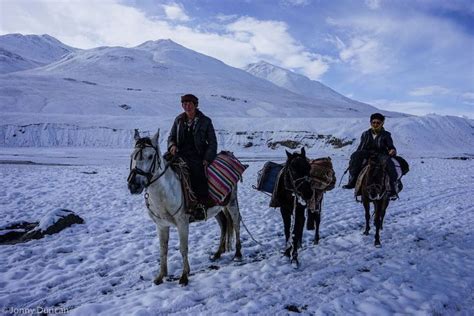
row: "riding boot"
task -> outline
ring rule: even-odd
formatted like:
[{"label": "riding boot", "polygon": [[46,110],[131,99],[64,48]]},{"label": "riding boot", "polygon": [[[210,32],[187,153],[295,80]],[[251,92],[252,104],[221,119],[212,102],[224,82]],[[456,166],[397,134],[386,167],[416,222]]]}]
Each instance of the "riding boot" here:
[{"label": "riding boot", "polygon": [[342,186],[342,188],[347,189],[354,189],[356,184],[356,180],[357,180],[355,177],[351,176],[349,176],[349,180],[347,184]]},{"label": "riding boot", "polygon": [[399,197],[398,196],[396,189],[396,182],[390,182],[390,187],[388,192],[388,196],[391,200],[395,200]]},{"label": "riding boot", "polygon": [[207,215],[206,210],[207,212],[207,208],[201,203],[198,203],[194,208],[190,210],[190,222],[201,221],[206,219]]}]

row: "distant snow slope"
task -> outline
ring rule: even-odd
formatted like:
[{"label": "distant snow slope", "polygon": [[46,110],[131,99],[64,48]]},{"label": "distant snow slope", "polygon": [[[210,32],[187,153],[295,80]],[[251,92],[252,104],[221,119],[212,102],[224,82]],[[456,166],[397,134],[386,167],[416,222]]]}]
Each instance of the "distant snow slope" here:
[{"label": "distant snow slope", "polygon": [[333,106],[335,105],[349,109],[355,109],[366,112],[369,111],[375,112],[380,110],[367,104],[350,99],[340,94],[318,81],[314,81],[303,75],[298,74],[286,69],[276,66],[264,61],[260,61],[260,62],[248,65],[245,70],[253,75],[271,82],[278,86],[298,94],[310,97],[320,103],[329,106]]},{"label": "distant snow slope", "polygon": [[[347,156],[358,146],[361,133],[368,128],[368,119],[349,118],[277,119],[268,119],[263,122],[259,119],[220,118],[214,121],[220,150],[229,150],[249,155],[280,152],[284,149],[298,149],[304,146],[314,155]],[[61,119],[69,118],[68,123],[36,123],[15,117],[8,117],[8,121],[19,123],[0,125],[0,147],[98,147],[129,148],[133,147],[133,132],[136,128],[146,135],[151,135],[160,127],[164,143],[172,122],[171,118],[164,120],[157,117],[138,117],[134,120],[130,120],[126,117],[103,116],[94,118],[90,117],[65,116]],[[462,118],[449,116],[428,115],[423,117],[395,118],[387,119],[386,127],[391,133],[399,153],[404,156],[418,157],[423,156],[437,156],[474,155],[474,121]],[[163,142],[162,147],[166,146]]]},{"label": "distant snow slope", "polygon": [[[134,48],[102,47],[86,50],[73,49],[48,36],[25,36],[14,34],[1,37],[2,49],[7,49],[11,57],[25,63],[24,67],[58,57],[63,51],[72,51],[61,59],[37,68],[0,75],[0,147],[54,146],[107,147],[130,147],[132,129],[153,132],[159,127],[167,133],[175,116],[181,112],[180,96],[185,93],[194,93],[199,97],[201,110],[212,118],[218,134],[220,148],[251,153],[263,153],[282,147],[294,149],[302,146],[330,155],[338,153],[346,155],[357,145],[361,132],[368,128],[368,118],[377,108],[346,98],[320,83],[278,67],[262,62],[249,68],[249,72],[229,66],[216,59],[188,49],[170,40],[148,41]],[[386,128],[392,133],[399,151],[416,155],[431,153],[438,155],[473,154],[474,142],[473,121],[463,118],[436,116],[414,117],[402,113],[387,112]],[[20,43],[14,52],[9,51],[16,47],[11,43]]]},{"label": "distant snow slope", "polygon": [[32,35],[10,34],[0,36],[0,74],[24,70],[34,68],[48,64],[58,60],[69,53],[77,50],[78,49],[66,45],[54,38],[48,35]]},{"label": "distant snow slope", "polygon": [[127,116],[148,115],[158,115],[162,117],[174,117],[179,108],[179,95],[190,92],[196,94],[200,99],[203,107],[214,116],[229,117],[366,117],[374,108],[365,106],[361,107],[333,102],[320,102],[309,97],[296,94],[250,74],[240,69],[231,67],[218,60],[191,50],[169,40],[159,40],[146,42],[134,48],[112,47],[101,47],[72,53],[58,61],[39,68],[0,76],[0,104],[3,112],[80,114],[81,115],[123,115]]}]

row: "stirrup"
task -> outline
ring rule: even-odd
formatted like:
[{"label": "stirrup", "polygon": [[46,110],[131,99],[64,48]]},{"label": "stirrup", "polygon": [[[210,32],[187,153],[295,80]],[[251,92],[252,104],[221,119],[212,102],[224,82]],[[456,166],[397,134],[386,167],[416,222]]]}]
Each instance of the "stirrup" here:
[{"label": "stirrup", "polygon": [[192,214],[191,215],[195,221],[199,221],[204,220],[207,218],[207,209],[204,204],[199,204],[192,210]]},{"label": "stirrup", "polygon": [[349,183],[347,184],[342,186],[343,189],[354,189],[355,187],[356,186]]}]

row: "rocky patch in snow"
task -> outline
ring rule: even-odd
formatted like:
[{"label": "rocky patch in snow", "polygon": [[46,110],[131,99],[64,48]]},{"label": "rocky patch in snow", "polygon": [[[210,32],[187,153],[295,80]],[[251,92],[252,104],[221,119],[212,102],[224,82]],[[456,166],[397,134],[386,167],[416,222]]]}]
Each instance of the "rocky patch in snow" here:
[{"label": "rocky patch in snow", "polygon": [[0,245],[5,244],[14,244],[29,241],[33,239],[39,239],[49,235],[55,234],[74,224],[83,224],[84,220],[73,212],[65,209],[54,209],[43,216],[39,222],[32,222],[32,223],[24,221],[8,225],[3,228],[0,228]]}]

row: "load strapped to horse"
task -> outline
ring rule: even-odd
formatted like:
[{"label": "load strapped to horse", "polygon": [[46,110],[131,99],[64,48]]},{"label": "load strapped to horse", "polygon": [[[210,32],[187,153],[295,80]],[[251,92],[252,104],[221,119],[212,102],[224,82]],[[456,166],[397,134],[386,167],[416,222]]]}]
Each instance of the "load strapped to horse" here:
[{"label": "load strapped to horse", "polygon": [[[318,196],[327,191],[334,189],[336,182],[336,178],[331,159],[330,157],[323,157],[325,158],[309,159],[310,169],[309,177],[311,181],[311,188],[316,191]],[[278,185],[282,185],[281,178],[285,164],[281,164],[270,161],[267,161],[259,172],[258,171],[257,185],[252,187],[259,191],[271,194],[272,198],[270,202],[270,207],[278,207],[279,205],[277,193]],[[309,209],[313,211],[317,210],[318,206],[317,202],[321,202],[317,198],[313,198]]]},{"label": "load strapped to horse", "polygon": [[[335,174],[330,157],[311,160],[306,157],[305,149],[303,147],[300,153],[292,153],[286,152],[287,156],[287,160],[285,164],[280,164],[269,161],[265,163],[263,167],[258,174],[257,185],[253,188],[271,195],[269,207],[279,207],[283,219],[286,244],[284,252],[285,256],[291,257],[291,262],[297,267],[299,263],[297,257],[297,248],[302,246],[302,236],[305,220],[305,208],[308,213],[307,230],[315,230],[314,244],[319,243],[319,229],[322,201],[324,192],[331,190],[335,187],[336,179]],[[295,220],[292,226],[292,216]]]},{"label": "load strapped to horse", "polygon": [[[215,206],[222,206],[227,204],[230,198],[231,193],[239,181],[242,181],[242,175],[248,166],[248,165],[243,164],[234,156],[232,152],[226,151],[221,151],[207,168],[206,170],[209,188],[209,196],[213,203],[210,207]],[[171,162],[171,167],[175,172],[180,180],[184,196],[184,204],[187,211],[192,215],[190,211],[198,202],[190,184],[190,176],[188,167],[184,160],[179,157],[174,159],[169,155],[165,159]],[[191,221],[195,221],[194,220],[191,215]]]}]

